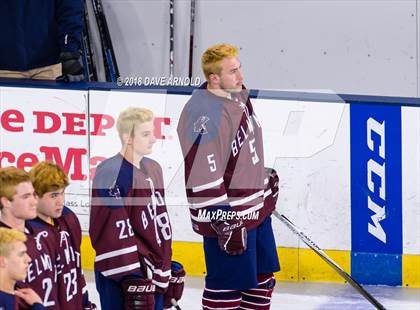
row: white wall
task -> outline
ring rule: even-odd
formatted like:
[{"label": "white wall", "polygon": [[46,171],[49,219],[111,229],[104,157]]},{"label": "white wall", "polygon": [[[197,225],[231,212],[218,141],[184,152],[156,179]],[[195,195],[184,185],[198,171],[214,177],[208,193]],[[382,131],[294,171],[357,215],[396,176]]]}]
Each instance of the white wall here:
[{"label": "white wall", "polygon": [[[240,47],[247,85],[257,89],[330,89],[338,93],[348,93],[405,96],[419,96],[420,83],[419,74],[420,68],[419,39],[420,27],[419,0],[342,0],[332,1],[322,0],[304,1],[282,0],[196,0],[196,12],[194,62],[194,75],[201,75],[199,65],[200,55],[209,45],[220,42],[230,42]],[[159,76],[169,74],[169,0],[136,0],[127,1],[103,0],[122,75]],[[179,76],[187,76],[189,38],[190,0],[175,0],[175,73]]]}]

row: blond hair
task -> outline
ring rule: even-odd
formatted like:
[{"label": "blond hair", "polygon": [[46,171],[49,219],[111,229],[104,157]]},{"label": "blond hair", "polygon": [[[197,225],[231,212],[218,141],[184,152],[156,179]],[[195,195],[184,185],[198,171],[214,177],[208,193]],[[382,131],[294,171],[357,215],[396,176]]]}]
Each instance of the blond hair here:
[{"label": "blond hair", "polygon": [[152,111],[144,108],[139,108],[131,107],[121,112],[117,120],[117,124],[116,125],[118,133],[122,143],[124,143],[123,138],[123,134],[130,134],[130,137],[134,135],[135,126],[153,120],[154,116]]},{"label": "blond hair", "polygon": [[221,62],[226,58],[236,57],[238,54],[238,50],[235,46],[225,43],[221,43],[223,44],[219,44],[209,47],[203,54],[201,60],[201,65],[202,69],[207,81],[210,74],[220,74],[221,70]]},{"label": "blond hair", "polygon": [[[13,197],[16,193],[16,186],[22,183],[26,182],[30,182],[30,178],[28,173],[23,170],[19,169],[15,167],[7,167],[5,168],[0,168],[0,198],[4,197],[11,201],[13,200]],[[1,203],[0,199],[0,211],[4,207]]]},{"label": "blond hair", "polygon": [[68,177],[62,168],[56,164],[52,162],[48,161],[42,161],[33,166],[29,174],[32,183],[34,187],[35,192],[38,196],[38,197],[42,198],[45,193],[54,191],[65,188],[69,185]]},{"label": "blond hair", "polygon": [[21,232],[16,230],[2,227],[0,227],[0,256],[8,256],[12,250],[13,248],[14,243],[21,241],[22,242],[26,242],[27,238],[24,233]]}]

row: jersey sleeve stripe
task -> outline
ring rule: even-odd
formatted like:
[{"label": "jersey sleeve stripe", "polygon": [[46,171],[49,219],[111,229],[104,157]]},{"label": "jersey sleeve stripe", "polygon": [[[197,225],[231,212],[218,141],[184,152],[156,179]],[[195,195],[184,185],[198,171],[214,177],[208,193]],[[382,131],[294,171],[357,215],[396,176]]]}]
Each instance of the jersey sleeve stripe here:
[{"label": "jersey sleeve stripe", "polygon": [[162,288],[164,288],[168,287],[169,283],[170,282],[160,282],[153,279],[152,282],[154,284]]},{"label": "jersey sleeve stripe", "polygon": [[158,275],[162,277],[167,277],[171,275],[171,270],[163,271],[160,269],[155,268],[153,264],[146,258],[144,256],[144,260],[147,265],[152,269],[153,273]]},{"label": "jersey sleeve stripe", "polygon": [[135,245],[133,246],[105,253],[97,256],[96,255],[95,262],[103,261],[102,260],[110,258],[117,256],[122,256],[120,255],[126,254],[137,251],[137,245]]},{"label": "jersey sleeve stripe", "polygon": [[264,194],[264,199],[271,194],[272,194],[272,190],[270,189],[269,189],[265,191]]},{"label": "jersey sleeve stripe", "polygon": [[215,181],[211,182],[201,185],[193,187],[192,188],[192,192],[198,192],[213,188],[214,187],[223,183],[223,178],[220,178]]},{"label": "jersey sleeve stripe", "polygon": [[140,267],[140,263],[138,262],[135,263],[121,267],[116,268],[103,271],[102,272],[103,275],[107,277],[113,275],[126,272],[126,271],[130,271]]},{"label": "jersey sleeve stripe", "polygon": [[209,200],[199,203],[194,203],[190,205],[190,208],[195,209],[206,207],[219,203],[228,199],[227,194],[225,194],[223,195]]},{"label": "jersey sleeve stripe", "polygon": [[233,201],[231,199],[230,204],[232,207],[245,204],[263,195],[264,194],[264,190],[261,190],[253,194],[243,198]]},{"label": "jersey sleeve stripe", "polygon": [[262,208],[263,208],[264,204],[265,203],[261,203],[259,204],[258,204],[252,207],[245,210],[241,211],[238,212],[238,216],[244,216],[256,211]]}]

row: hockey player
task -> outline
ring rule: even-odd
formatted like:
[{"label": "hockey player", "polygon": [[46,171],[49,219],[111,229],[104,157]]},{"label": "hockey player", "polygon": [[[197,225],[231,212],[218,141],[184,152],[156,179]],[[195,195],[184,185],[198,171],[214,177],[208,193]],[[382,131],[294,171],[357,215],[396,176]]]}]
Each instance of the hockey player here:
[{"label": "hockey player", "polygon": [[184,273],[182,265],[175,263],[171,274],[171,248],[172,230],[164,199],[164,186],[161,167],[157,162],[144,156],[151,153],[156,140],[154,135],[153,114],[150,110],[139,108],[128,108],[119,115],[116,126],[122,145],[119,153],[101,163],[96,170],[92,191],[92,202],[90,222],[90,233],[92,244],[96,251],[95,266],[96,285],[100,296],[102,309],[140,309],[145,310],[162,309],[170,306],[171,299],[179,300],[182,293]]},{"label": "hockey player", "polygon": [[25,171],[12,167],[0,168],[0,208],[1,212],[0,227],[12,228],[25,233],[28,239],[26,240],[27,251],[32,260],[29,264],[26,284],[36,292],[41,297],[44,306],[48,309],[60,310],[57,288],[57,267],[59,258],[58,245],[55,239],[51,238],[46,238],[48,231],[34,228],[29,224],[29,220],[34,219],[36,215],[37,198],[29,176]]},{"label": "hockey player", "polygon": [[183,109],[177,129],[184,158],[186,192],[190,207],[193,230],[203,236],[205,257],[207,272],[202,302],[204,309],[269,309],[275,280],[272,274],[280,269],[271,224],[270,214],[274,210],[278,188],[277,176],[273,171],[264,169],[263,139],[261,125],[254,111],[244,86],[241,65],[236,47],[226,44],[220,44],[211,47],[205,51],[202,57],[202,69],[207,81],[194,93]]},{"label": "hockey player", "polygon": [[20,288],[16,281],[23,281],[26,277],[29,264],[31,260],[27,253],[27,249],[24,243],[27,239],[24,233],[16,230],[0,227],[0,309],[6,310],[25,309],[29,309],[27,308],[38,310],[44,309],[41,298],[31,288]]},{"label": "hockey player", "polygon": [[69,184],[68,178],[63,169],[53,162],[46,161],[42,161],[33,166],[30,172],[30,176],[33,186],[38,197],[37,212],[37,218],[29,222],[35,231],[40,230],[48,233],[44,238],[55,240],[59,251],[60,259],[60,263],[58,267],[58,298],[62,309],[96,309],[95,305],[89,302],[88,294],[86,284],[81,265],[81,258],[80,249],[82,236],[80,223],[76,215],[68,208],[64,206],[64,196],[65,189]]}]

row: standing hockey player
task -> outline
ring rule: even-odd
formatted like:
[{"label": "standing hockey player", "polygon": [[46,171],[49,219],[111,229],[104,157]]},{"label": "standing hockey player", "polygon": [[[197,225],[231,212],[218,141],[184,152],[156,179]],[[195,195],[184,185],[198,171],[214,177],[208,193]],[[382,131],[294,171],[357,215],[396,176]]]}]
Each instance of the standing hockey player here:
[{"label": "standing hockey player", "polygon": [[275,280],[272,274],[280,269],[271,224],[270,214],[275,207],[277,193],[276,174],[270,170],[265,172],[262,133],[261,125],[254,111],[243,84],[243,78],[237,48],[227,44],[219,44],[207,49],[202,56],[202,69],[207,81],[194,93],[183,109],[177,129],[184,157],[186,190],[190,208],[190,214],[194,231],[203,235],[205,258],[207,273],[202,302],[204,309],[269,309]]},{"label": "standing hockey player", "polygon": [[185,274],[181,265],[174,263],[171,279],[171,246],[172,232],[164,198],[164,186],[161,167],[157,162],[144,156],[151,153],[156,140],[154,135],[153,114],[150,110],[139,108],[128,108],[119,115],[116,125],[122,145],[119,153],[101,163],[96,170],[92,191],[92,202],[90,222],[90,233],[92,244],[96,251],[95,266],[96,285],[100,296],[102,309],[133,309],[152,310],[170,306],[170,299],[178,300],[181,296],[183,285],[182,281]]},{"label": "standing hockey player", "polygon": [[32,260],[29,264],[26,284],[36,292],[41,297],[44,306],[48,309],[61,310],[58,299],[57,282],[57,266],[59,262],[58,244],[55,238],[46,238],[49,232],[44,229],[33,228],[29,223],[29,220],[34,219],[36,215],[37,198],[29,176],[25,171],[12,167],[0,168],[0,208],[1,214],[0,223],[0,227],[12,228],[25,233],[28,239],[26,243],[28,254]]},{"label": "standing hockey player", "polygon": [[37,218],[29,222],[34,231],[40,230],[49,233],[43,238],[55,240],[58,247],[60,258],[60,263],[58,267],[58,288],[59,302],[62,309],[95,309],[95,305],[89,302],[88,294],[86,284],[81,265],[81,260],[80,249],[82,236],[80,223],[76,215],[68,208],[64,206],[64,201],[65,189],[69,184],[68,178],[63,169],[53,162],[43,161],[33,166],[30,172],[30,176],[33,186],[38,197],[37,212]]},{"label": "standing hockey player", "polygon": [[27,249],[24,243],[27,239],[24,233],[16,230],[0,227],[0,309],[4,310],[29,309],[27,308],[38,310],[45,309],[42,305],[42,300],[31,288],[20,288],[16,281],[23,281],[26,277],[29,264],[31,260],[27,253]]}]

